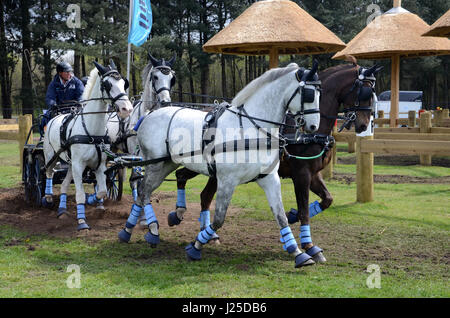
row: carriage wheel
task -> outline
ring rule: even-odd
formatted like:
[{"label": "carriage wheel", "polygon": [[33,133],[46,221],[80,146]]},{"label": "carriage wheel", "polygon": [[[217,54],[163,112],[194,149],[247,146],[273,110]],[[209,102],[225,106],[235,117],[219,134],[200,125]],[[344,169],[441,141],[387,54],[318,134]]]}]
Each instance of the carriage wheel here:
[{"label": "carriage wheel", "polygon": [[28,153],[24,151],[23,161],[22,174],[22,180],[24,185],[24,189],[25,201],[29,203],[32,201],[33,189],[32,166],[32,162],[28,157]]},{"label": "carriage wheel", "polygon": [[108,199],[116,201],[120,201],[122,197],[123,187],[123,168],[119,169],[114,169],[107,173],[107,181],[106,179],[107,187],[107,195]]},{"label": "carriage wheel", "polygon": [[33,194],[32,198],[33,202],[36,207],[40,207],[42,203],[42,197],[45,192],[45,173],[43,169],[44,165],[44,161],[42,155],[37,155],[33,160],[31,182],[32,180],[32,188]]}]

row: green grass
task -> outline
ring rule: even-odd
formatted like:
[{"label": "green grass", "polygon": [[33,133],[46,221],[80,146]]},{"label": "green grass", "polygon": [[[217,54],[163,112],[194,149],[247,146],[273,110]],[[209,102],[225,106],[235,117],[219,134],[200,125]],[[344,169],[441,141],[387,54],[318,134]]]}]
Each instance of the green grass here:
[{"label": "green grass", "polygon": [[[163,241],[157,249],[150,249],[142,238],[128,245],[105,239],[94,243],[81,238],[73,239],[55,238],[45,234],[31,235],[18,228],[0,224],[0,297],[239,297],[428,297],[450,297],[449,270],[450,184],[375,184],[375,200],[367,204],[355,203],[356,185],[330,180],[327,185],[334,198],[333,206],[313,219],[311,229],[314,241],[324,249],[328,260],[327,264],[295,269],[293,259],[283,251],[276,239],[261,242],[243,241],[237,246],[222,245],[205,247],[202,262],[186,262],[183,249],[186,243],[175,238],[176,229],[161,234]],[[226,220],[226,224],[244,224],[242,232],[268,231],[275,236],[279,233],[263,191],[254,183],[238,186],[232,200],[232,209],[240,208],[240,213]],[[20,178],[14,177],[17,170],[17,145],[1,144],[0,187],[17,184]],[[376,172],[388,174],[405,174],[423,177],[448,175],[448,170],[432,167],[376,167]],[[206,182],[206,177],[200,176],[188,182],[187,202],[199,202],[199,195]],[[381,289],[369,289],[365,283],[370,274],[365,271],[371,263],[381,267]],[[69,289],[65,283],[71,274],[66,271],[69,264],[79,264],[81,271],[81,288]],[[292,180],[282,180],[283,201],[286,210],[296,206]],[[176,182],[164,182],[158,192],[173,192],[176,188]],[[298,237],[298,225],[292,225],[294,235]],[[125,182],[125,194],[131,194],[129,187]],[[316,196],[311,194],[310,201],[317,200]],[[337,166],[338,170],[348,168]]]}]

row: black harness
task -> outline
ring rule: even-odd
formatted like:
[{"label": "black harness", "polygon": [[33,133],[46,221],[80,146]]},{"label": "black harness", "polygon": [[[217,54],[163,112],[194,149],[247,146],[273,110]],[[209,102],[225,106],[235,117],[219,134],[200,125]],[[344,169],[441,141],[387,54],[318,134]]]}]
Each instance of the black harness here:
[{"label": "black harness", "polygon": [[[110,137],[106,134],[102,136],[92,136],[87,129],[84,117],[84,115],[91,113],[84,113],[84,108],[78,113],[73,113],[66,115],[60,128],[60,133],[61,147],[48,162],[45,167],[47,169],[54,163],[62,152],[66,151],[70,162],[71,156],[70,147],[74,144],[86,144],[95,145],[98,158],[96,169],[97,170],[101,162],[101,149],[100,145],[105,144],[111,144]],[[111,83],[105,80],[106,77],[111,76],[117,79],[122,78],[118,71],[113,69],[101,75],[101,84],[102,100],[106,103],[105,99],[111,100],[111,105],[114,110],[117,111],[117,106],[115,103],[121,98],[128,95],[125,93],[119,93],[116,97],[112,97],[110,93],[112,87]],[[72,130],[70,130],[67,139],[67,131],[69,123],[74,119],[76,120],[81,117],[82,126],[85,132],[85,135],[77,135],[71,136]],[[103,97],[105,91],[107,95],[107,99]],[[93,112],[91,114],[99,113],[108,113],[106,112]]]},{"label": "black harness", "polygon": [[[364,74],[366,70],[361,67],[358,72],[358,76],[349,92],[337,101],[341,104],[344,104],[346,99],[356,90],[356,95],[357,97],[353,106],[344,108],[344,117],[338,116],[339,117],[322,116],[328,119],[343,119],[344,121],[343,125],[337,130],[340,132],[345,128],[349,130],[356,119],[356,111],[369,111],[374,113],[374,105],[368,106],[360,106],[362,101],[369,101],[372,97],[375,92],[375,87],[376,79],[374,75],[367,76]],[[364,86],[365,83],[369,83],[371,87],[367,86]]]}]

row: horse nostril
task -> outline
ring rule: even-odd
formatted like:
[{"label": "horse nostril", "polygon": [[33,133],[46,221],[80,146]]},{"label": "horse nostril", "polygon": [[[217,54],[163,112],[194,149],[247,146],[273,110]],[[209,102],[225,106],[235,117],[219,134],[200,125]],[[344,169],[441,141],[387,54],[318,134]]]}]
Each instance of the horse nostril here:
[{"label": "horse nostril", "polygon": [[317,127],[315,125],[311,125],[310,127],[311,131],[315,131]]}]

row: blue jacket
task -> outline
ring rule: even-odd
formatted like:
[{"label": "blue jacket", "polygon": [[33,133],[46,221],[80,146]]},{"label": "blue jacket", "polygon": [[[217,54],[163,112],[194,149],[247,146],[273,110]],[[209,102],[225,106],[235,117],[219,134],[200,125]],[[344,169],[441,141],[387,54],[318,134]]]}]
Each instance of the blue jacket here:
[{"label": "blue jacket", "polygon": [[56,74],[53,80],[50,84],[47,91],[45,100],[46,104],[49,109],[55,105],[59,105],[66,101],[73,100],[80,101],[84,90],[84,86],[81,80],[74,76],[70,79],[66,86],[63,85],[58,74]]}]

